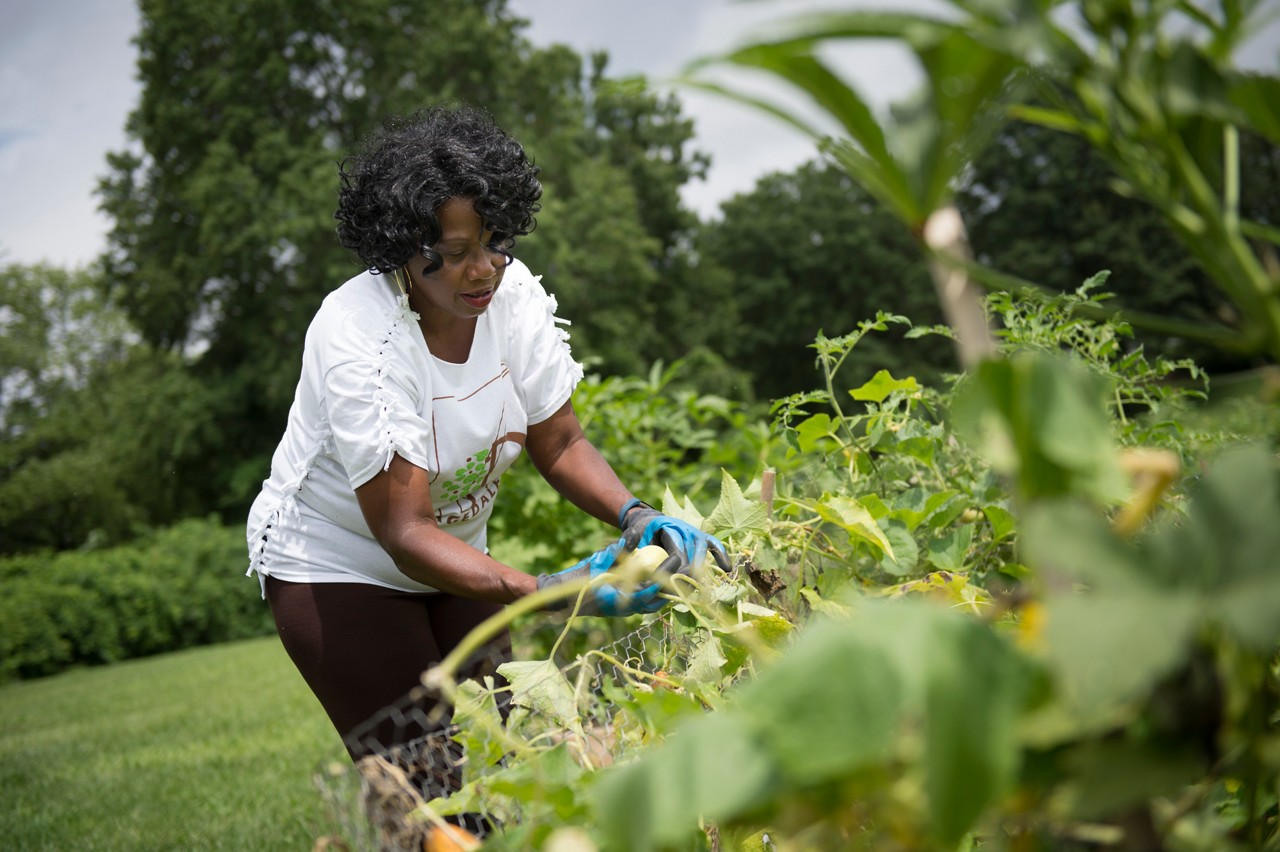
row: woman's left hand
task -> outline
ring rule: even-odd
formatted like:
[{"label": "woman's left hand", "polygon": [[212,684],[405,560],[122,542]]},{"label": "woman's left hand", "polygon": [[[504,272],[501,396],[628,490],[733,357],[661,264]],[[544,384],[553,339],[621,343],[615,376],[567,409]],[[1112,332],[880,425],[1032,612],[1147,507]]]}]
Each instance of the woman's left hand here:
[{"label": "woman's left hand", "polygon": [[628,551],[656,543],[670,554],[659,570],[668,574],[680,573],[686,575],[696,566],[700,566],[709,551],[722,571],[729,572],[731,567],[724,545],[719,539],[686,522],[664,514],[639,500],[632,500],[625,505],[620,513],[619,524],[623,532],[622,539]]}]

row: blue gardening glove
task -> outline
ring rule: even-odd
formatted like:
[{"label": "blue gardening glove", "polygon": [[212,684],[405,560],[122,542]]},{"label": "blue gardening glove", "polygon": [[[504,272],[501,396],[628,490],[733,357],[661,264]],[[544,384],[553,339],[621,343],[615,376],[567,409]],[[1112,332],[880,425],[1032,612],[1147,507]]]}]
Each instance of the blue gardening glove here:
[{"label": "blue gardening glove", "polygon": [[[641,613],[656,612],[668,603],[660,596],[661,584],[653,583],[633,592],[623,591],[608,583],[598,583],[589,588],[578,611],[579,615],[625,616]],[[552,574],[540,574],[537,579],[537,586],[539,590],[566,583],[586,583],[613,568],[618,555],[626,546],[624,539],[620,539],[569,568]],[[561,609],[572,609],[576,601],[576,597],[568,597],[551,606]]]},{"label": "blue gardening glove", "polygon": [[633,499],[623,506],[619,519],[619,525],[623,532],[622,540],[628,550],[655,544],[662,546],[670,554],[657,571],[668,574],[689,574],[694,566],[701,566],[709,550],[720,569],[728,573],[732,569],[724,545],[715,537],[686,522],[664,514],[638,499]]}]

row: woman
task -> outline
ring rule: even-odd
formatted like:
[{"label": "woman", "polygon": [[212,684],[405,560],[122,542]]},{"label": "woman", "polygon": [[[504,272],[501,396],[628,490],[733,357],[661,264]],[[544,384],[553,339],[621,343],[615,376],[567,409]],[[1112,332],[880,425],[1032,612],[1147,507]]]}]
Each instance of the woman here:
[{"label": "woman", "polygon": [[[328,295],[307,331],[301,375],[285,432],[247,524],[252,572],[258,573],[284,646],[356,758],[371,748],[346,736],[383,708],[406,695],[472,628],[507,604],[542,588],[582,582],[609,569],[619,551],[656,541],[672,554],[658,572],[684,571],[711,551],[723,563],[724,551],[716,540],[637,501],[585,436],[569,399],[582,373],[554,316],[555,300],[511,253],[515,238],[531,232],[542,188],[524,150],[482,111],[469,108],[438,108],[389,125],[341,168],[337,236],[368,269]],[[582,510],[624,530],[618,541],[564,572],[532,576],[488,556],[485,531],[501,477],[524,448],[545,480]],[[585,592],[585,612],[621,616],[662,606],[658,581],[630,594],[596,582]],[[425,721],[415,730],[384,731],[377,738],[385,748],[431,732]]]}]

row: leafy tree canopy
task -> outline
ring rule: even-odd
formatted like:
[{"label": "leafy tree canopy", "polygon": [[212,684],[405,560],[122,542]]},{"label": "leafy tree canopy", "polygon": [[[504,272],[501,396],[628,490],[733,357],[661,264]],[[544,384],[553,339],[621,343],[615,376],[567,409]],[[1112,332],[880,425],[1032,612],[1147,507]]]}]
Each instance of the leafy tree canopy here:
[{"label": "leafy tree canopy", "polygon": [[104,290],[117,300],[146,341],[163,351],[195,355],[193,373],[215,390],[218,433],[191,477],[214,507],[240,515],[266,470],[296,383],[303,333],[323,295],[360,270],[333,235],[338,162],[387,117],[455,98],[484,106],[527,145],[544,172],[547,209],[537,234],[521,244],[520,254],[545,273],[550,291],[563,292],[562,311],[579,322],[579,356],[598,356],[609,369],[632,369],[681,345],[656,334],[614,346],[618,330],[649,328],[666,278],[657,274],[682,262],[674,250],[696,220],[679,205],[678,186],[705,168],[705,158],[684,152],[693,130],[674,100],[649,94],[642,83],[610,88],[602,55],[589,65],[563,45],[537,50],[520,34],[525,22],[509,13],[504,0],[362,0],[340,4],[308,0],[190,3],[142,0],[138,43],[142,99],[127,123],[130,149],[113,154],[101,191],[104,208],[114,221],[105,262]]},{"label": "leafy tree canopy", "polygon": [[[756,391],[773,398],[815,387],[818,380],[812,343],[819,331],[839,336],[882,310],[904,315],[919,325],[941,321],[924,261],[907,231],[839,167],[814,161],[790,173],[777,173],[763,178],[751,192],[738,195],[723,206],[723,219],[707,226],[701,245],[701,271],[710,286],[700,294],[709,315],[731,310],[731,320],[713,347],[756,376]],[[926,375],[955,367],[946,348],[916,341],[902,347],[876,341],[845,363],[849,373],[868,376],[880,369]]]},{"label": "leafy tree canopy", "polygon": [[0,267],[0,355],[0,441],[18,437],[42,416],[47,415],[54,401],[63,394],[83,387],[101,364],[119,359],[131,339],[136,337],[122,313],[102,301],[94,291],[95,273],[87,270],[68,271],[43,265],[29,266],[14,264]]},{"label": "leafy tree canopy", "polygon": [[[1117,192],[1114,172],[1083,138],[1031,124],[1016,122],[1004,126],[995,141],[975,160],[970,176],[958,197],[978,260],[998,270],[1067,293],[1101,270],[1111,270],[1107,285],[1122,308],[1208,325],[1235,324],[1235,309],[1151,204]],[[1242,215],[1262,223],[1275,224],[1280,193],[1280,148],[1251,133],[1241,139]],[[1139,324],[1140,339],[1171,355],[1192,355],[1205,366],[1234,367],[1227,354],[1186,341],[1143,333]]]},{"label": "leafy tree canopy", "polygon": [[44,547],[71,549],[92,541],[109,542],[129,538],[142,526],[167,523],[204,510],[186,474],[217,435],[211,415],[218,390],[207,388],[184,369],[178,356],[145,345],[119,312],[102,302],[94,272],[69,272],[43,267],[10,266],[0,270],[0,300],[4,305],[5,334],[0,339],[0,375],[4,375],[0,414],[0,554]]}]

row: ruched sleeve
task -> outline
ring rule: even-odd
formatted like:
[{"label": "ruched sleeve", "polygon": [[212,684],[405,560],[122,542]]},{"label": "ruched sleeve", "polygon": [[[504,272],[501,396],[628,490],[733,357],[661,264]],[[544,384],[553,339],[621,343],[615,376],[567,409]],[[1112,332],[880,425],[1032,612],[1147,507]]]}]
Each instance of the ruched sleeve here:
[{"label": "ruched sleeve", "polygon": [[524,271],[527,277],[522,276],[518,285],[519,293],[511,326],[511,367],[516,385],[523,397],[529,424],[536,424],[546,419],[567,401],[583,375],[583,368],[573,357],[569,344],[569,321],[556,316],[557,304],[554,297],[546,292],[539,279]]},{"label": "ruched sleeve", "polygon": [[415,350],[416,318],[403,299],[378,322],[370,322],[367,314],[343,317],[339,329],[329,328],[317,349],[323,411],[328,424],[334,454],[344,469],[353,490],[390,466],[393,455],[398,455],[426,469],[432,429],[429,417],[431,393],[429,374],[419,362],[424,354]]},{"label": "ruched sleeve", "polygon": [[431,439],[430,423],[417,413],[419,389],[406,385],[394,371],[369,362],[347,362],[329,370],[325,379],[325,406],[331,430],[334,452],[346,471],[350,485],[355,489],[389,466],[393,456],[397,454],[423,468],[427,467],[426,449]]}]

